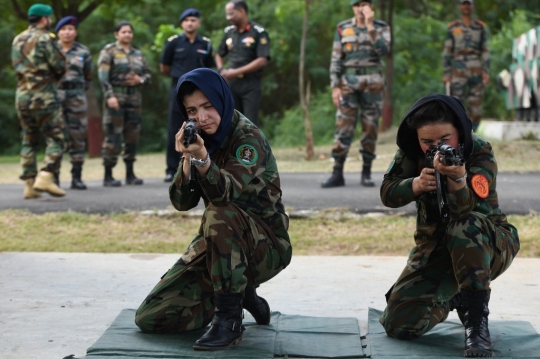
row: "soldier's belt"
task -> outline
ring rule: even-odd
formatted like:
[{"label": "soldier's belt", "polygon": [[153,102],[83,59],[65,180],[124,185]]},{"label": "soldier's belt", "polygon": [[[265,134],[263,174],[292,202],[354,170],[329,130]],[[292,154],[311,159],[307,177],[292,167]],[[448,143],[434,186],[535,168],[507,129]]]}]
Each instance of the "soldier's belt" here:
[{"label": "soldier's belt", "polygon": [[135,93],[139,91],[138,87],[134,86],[113,86],[113,92],[118,93],[131,94]]},{"label": "soldier's belt", "polygon": [[459,61],[480,60],[480,56],[475,54],[471,54],[469,55],[460,55],[454,56],[454,58],[452,59]]},{"label": "soldier's belt", "polygon": [[376,74],[374,73],[381,74],[381,69],[377,67],[349,67],[345,69],[345,74],[359,75]]},{"label": "soldier's belt", "polygon": [[84,84],[82,83],[62,83],[59,85],[59,89],[64,90],[78,89],[82,89],[84,88]]}]

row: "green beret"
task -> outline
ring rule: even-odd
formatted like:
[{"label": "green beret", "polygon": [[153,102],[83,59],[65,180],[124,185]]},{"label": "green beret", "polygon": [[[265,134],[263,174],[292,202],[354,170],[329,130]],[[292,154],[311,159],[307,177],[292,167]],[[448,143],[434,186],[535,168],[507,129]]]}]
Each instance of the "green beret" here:
[{"label": "green beret", "polygon": [[48,5],[42,4],[34,4],[29,8],[28,12],[28,16],[32,16],[47,17],[52,15],[53,11],[52,7]]},{"label": "green beret", "polygon": [[350,2],[350,6],[353,6],[361,2],[365,2],[372,3],[372,0],[351,0]]}]

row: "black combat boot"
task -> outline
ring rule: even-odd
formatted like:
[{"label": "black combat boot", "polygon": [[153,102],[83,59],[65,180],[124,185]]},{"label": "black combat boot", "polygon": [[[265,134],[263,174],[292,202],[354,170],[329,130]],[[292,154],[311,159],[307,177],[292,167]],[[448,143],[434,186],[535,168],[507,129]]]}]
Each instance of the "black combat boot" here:
[{"label": "black combat boot", "polygon": [[336,187],[345,186],[345,183],[343,174],[344,160],[342,161],[337,161],[337,159],[333,168],[333,172],[330,178],[321,183],[322,188],[329,188]]},{"label": "black combat boot", "polygon": [[242,339],[242,333],[245,329],[242,324],[242,304],[244,293],[214,293],[214,297],[216,306],[216,310],[209,329],[201,338],[197,340],[193,346],[194,350],[217,350],[224,349],[232,345],[240,343]]},{"label": "black combat boot", "polygon": [[245,296],[243,302],[243,306],[254,318],[259,325],[269,325],[271,316],[270,308],[267,302],[264,298],[258,296],[256,292],[256,287],[248,285],[245,290]]},{"label": "black combat boot", "polygon": [[488,306],[490,295],[490,290],[473,291],[461,290],[462,307],[464,314],[465,340],[464,357],[492,357],[493,353],[490,335],[488,327],[488,319],[489,311]]},{"label": "black combat boot", "polygon": [[85,190],[88,188],[87,187],[81,179],[82,169],[82,163],[73,163],[71,172],[72,174],[71,189],[81,190]]},{"label": "black combat boot", "polygon": [[371,162],[369,163],[364,162],[362,171],[360,184],[365,187],[374,187],[375,185],[371,178]]},{"label": "black combat boot", "polygon": [[133,170],[133,162],[131,161],[127,161],[125,162],[126,168],[126,184],[129,185],[141,185],[143,184],[143,180],[136,177]]},{"label": "black combat boot", "polygon": [[121,182],[117,180],[114,179],[112,175],[112,167],[108,166],[106,166],[105,169],[105,174],[103,184],[106,187],[117,187],[121,186]]}]

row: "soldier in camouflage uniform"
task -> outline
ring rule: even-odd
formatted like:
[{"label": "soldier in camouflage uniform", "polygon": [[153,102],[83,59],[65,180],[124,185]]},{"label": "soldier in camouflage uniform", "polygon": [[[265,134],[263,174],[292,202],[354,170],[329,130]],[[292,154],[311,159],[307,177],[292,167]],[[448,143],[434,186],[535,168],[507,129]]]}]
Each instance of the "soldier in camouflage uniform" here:
[{"label": "soldier in camouflage uniform", "polygon": [[[472,131],[472,124],[460,102],[455,97],[436,94],[424,97],[417,101],[404,117],[398,131],[397,140],[398,150],[384,177],[381,189],[381,201],[388,207],[399,208],[415,200],[417,209],[417,226],[414,236],[416,244],[411,251],[406,266],[398,279],[387,294],[387,306],[380,320],[389,336],[405,340],[419,337],[446,319],[450,310],[456,309],[466,330],[465,341],[465,356],[492,356],[492,349],[488,326],[490,283],[508,269],[520,247],[517,229],[507,221],[507,217],[499,207],[496,188],[497,166],[491,145]],[[439,161],[439,153],[434,158],[434,168],[448,179],[446,189],[451,216],[446,224],[441,218],[436,195],[432,195],[437,188],[433,168],[426,168],[425,154],[429,147],[443,141],[455,148],[462,144],[465,164],[461,166],[446,166]]]},{"label": "soldier in camouflage uniform", "polygon": [[335,138],[332,150],[332,156],[335,161],[332,176],[321,184],[323,188],[344,186],[343,167],[353,140],[358,119],[358,110],[361,110],[362,133],[360,153],[363,159],[363,166],[361,178],[361,185],[373,188],[374,183],[371,179],[371,170],[372,162],[375,157],[375,151],[378,132],[378,123],[382,110],[382,92],[384,88],[384,79],[382,75],[382,57],[390,50],[390,28],[385,22],[374,19],[371,1],[352,0],[351,4],[355,17],[338,24],[334,39],[330,70],[333,103],[337,109]]},{"label": "soldier in camouflage uniform", "polygon": [[139,88],[150,83],[151,75],[145,59],[141,51],[130,44],[133,37],[133,27],[128,21],[121,21],[115,25],[114,33],[117,41],[106,45],[100,53],[98,61],[98,72],[103,91],[104,101],[104,109],[103,124],[105,136],[102,148],[103,163],[105,168],[104,187],[117,187],[121,185],[120,181],[113,179],[112,170],[117,164],[118,156],[123,148],[123,157],[126,167],[126,185],[143,185],[143,180],[136,177],[133,170],[133,164],[136,159],[137,145],[139,141],[141,126],[141,112],[142,96]]},{"label": "soldier in camouflage uniform", "polygon": [[[23,195],[25,199],[38,198],[41,192],[47,192],[54,196],[64,196],[65,192],[53,181],[60,168],[62,156],[65,148],[64,126],[57,89],[57,82],[65,73],[65,58],[57,44],[54,34],[48,32],[51,22],[52,9],[49,5],[35,4],[29,8],[28,13],[30,25],[26,30],[14,38],[12,45],[11,60],[16,73],[18,82],[15,103],[21,126],[22,147],[20,155],[23,172],[20,177],[25,183]],[[45,164],[38,173],[36,159],[41,132],[46,137]]]},{"label": "soldier in camouflage uniform", "polygon": [[490,57],[487,45],[487,31],[486,26],[481,20],[472,20],[473,0],[462,0],[459,8],[463,18],[448,24],[448,32],[444,43],[443,60],[444,75],[443,82],[446,86],[450,86],[450,95],[456,96],[463,104],[467,103],[470,117],[473,122],[473,131],[478,128],[482,114],[482,105],[484,90],[484,86],[490,82],[489,71]]},{"label": "soldier in camouflage uniform", "polygon": [[86,91],[91,87],[92,73],[92,60],[90,52],[85,46],[76,41],[78,21],[76,17],[68,16],[61,19],[57,24],[55,28],[59,38],[59,45],[62,49],[66,57],[67,65],[67,71],[59,84],[59,94],[62,101],[62,105],[63,113],[69,135],[70,146],[69,147],[69,153],[71,157],[72,168],[71,172],[72,176],[71,189],[85,190],[87,188],[81,178],[83,165],[85,158],[87,131],[87,104]]},{"label": "soldier in camouflage uniform", "polygon": [[239,112],[234,110],[234,100],[225,80],[214,70],[199,68],[184,75],[179,79],[177,101],[184,118],[195,118],[201,131],[194,142],[187,147],[183,146],[185,122],[177,135],[176,149],[184,155],[169,191],[172,204],[177,210],[186,211],[195,207],[202,198],[206,206],[199,232],[186,251],[149,294],[136,313],[136,323],[142,331],[154,333],[179,333],[204,327],[211,322],[211,328],[193,345],[196,350],[211,350],[222,349],[240,342],[242,337],[242,309],[249,311],[258,324],[265,325],[270,323],[270,309],[268,303],[256,294],[256,287],[276,275],[290,263],[292,251],[288,233],[288,219],[281,198],[280,179],[275,158],[266,137],[255,125]]}]

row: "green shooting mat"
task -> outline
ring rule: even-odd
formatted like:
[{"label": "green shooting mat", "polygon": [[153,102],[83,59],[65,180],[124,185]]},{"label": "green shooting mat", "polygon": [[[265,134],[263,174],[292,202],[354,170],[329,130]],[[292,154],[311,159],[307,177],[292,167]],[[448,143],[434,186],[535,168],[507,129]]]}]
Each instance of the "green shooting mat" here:
[{"label": "green shooting mat", "polygon": [[209,352],[192,350],[193,343],[205,333],[206,328],[181,334],[143,334],[134,323],[135,309],[124,309],[99,339],[87,351],[85,359],[102,359],[106,358],[123,359],[131,358],[144,359],[169,358],[184,358],[197,359],[209,358],[262,359],[278,357],[299,358],[365,358],[359,331],[357,318],[335,318],[286,315],[272,311],[271,324],[267,326],[258,326],[248,312],[243,322],[246,328],[242,342],[225,350]]},{"label": "green shooting mat", "polygon": [[[370,307],[369,316],[366,354],[371,354],[372,359],[394,359],[398,358],[417,359],[463,358],[464,332],[464,326],[457,320],[448,320],[438,325],[418,339],[406,341],[399,340],[388,337],[379,321],[382,312]],[[494,358],[540,358],[540,336],[528,321],[489,321],[489,328],[494,349]]]}]

